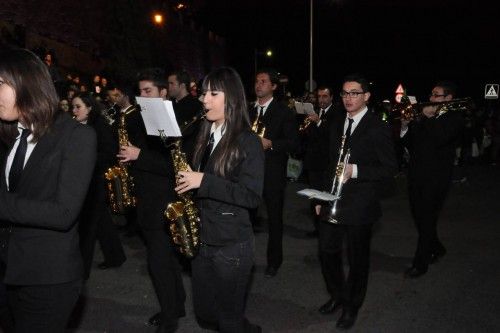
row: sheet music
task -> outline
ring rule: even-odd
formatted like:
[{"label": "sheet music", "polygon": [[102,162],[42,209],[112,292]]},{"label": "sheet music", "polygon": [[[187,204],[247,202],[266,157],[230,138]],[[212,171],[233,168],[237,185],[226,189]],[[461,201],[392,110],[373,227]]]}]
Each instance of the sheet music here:
[{"label": "sheet music", "polygon": [[310,199],[317,199],[323,201],[334,201],[339,199],[339,197],[327,192],[315,190],[316,189],[304,189],[299,191],[298,190],[297,194],[308,197]]},{"label": "sheet music", "polygon": [[297,101],[293,104],[295,104],[295,108],[297,113],[300,114],[304,114],[309,115],[315,113],[314,110],[312,103],[308,103],[298,102]]},{"label": "sheet music", "polygon": [[159,136],[162,130],[167,137],[178,137],[182,136],[180,129],[177,123],[172,103],[171,101],[166,101],[161,98],[156,98],[136,97],[137,102],[141,108],[141,113],[148,135]]}]

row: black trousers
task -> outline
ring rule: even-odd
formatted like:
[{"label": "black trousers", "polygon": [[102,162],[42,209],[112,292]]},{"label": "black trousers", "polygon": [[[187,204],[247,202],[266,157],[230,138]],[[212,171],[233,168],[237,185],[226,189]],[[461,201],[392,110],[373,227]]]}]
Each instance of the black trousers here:
[{"label": "black trousers", "polygon": [[416,250],[413,261],[413,266],[420,270],[426,271],[433,253],[441,253],[445,251],[445,248],[439,239],[437,232],[437,227],[438,219],[449,189],[449,180],[444,181],[437,179],[419,182],[410,180],[409,185],[409,195],[411,211],[418,233],[418,241]]},{"label": "black trousers", "polygon": [[[322,191],[323,189],[324,182],[326,170],[308,170],[308,181],[310,188]],[[319,229],[318,225],[320,221],[319,215],[316,215],[315,206],[318,205],[318,202],[314,200],[311,200],[310,207],[311,212],[313,216],[313,224],[314,230],[318,231]]]},{"label": "black trousers", "polygon": [[248,322],[244,315],[246,294],[254,259],[254,240],[221,247],[202,245],[198,254],[192,261],[192,277],[193,299],[195,313],[200,320],[207,323],[214,323],[222,333],[239,333],[250,332],[254,326]]},{"label": "black trousers", "polygon": [[96,241],[98,239],[104,257],[104,261],[111,265],[121,265],[126,259],[126,257],[116,228],[113,222],[108,208],[104,200],[100,202],[96,200],[86,205],[80,217],[79,233],[80,237],[80,247],[83,259],[84,267],[84,278],[88,279],[90,274],[93,258]]},{"label": "black trousers", "polygon": [[[369,273],[370,251],[370,244],[373,224],[351,225],[333,224],[326,222],[319,222],[319,249],[321,266],[327,289],[332,298],[339,302],[346,308],[356,310],[360,308],[364,300],[366,293]],[[344,240],[346,244],[349,271],[346,278],[344,273],[342,256],[344,247]]]},{"label": "black trousers", "polygon": [[181,274],[181,269],[169,234],[165,226],[163,229],[149,229],[143,228],[142,232],[147,248],[147,259],[149,270],[153,285],[161,307],[162,326],[174,328],[177,325],[178,317],[185,314],[185,310],[184,305],[186,296]]},{"label": "black trousers", "polygon": [[272,187],[264,188],[263,198],[264,198],[266,205],[268,220],[268,233],[269,231],[267,249],[267,265],[273,267],[278,268],[281,266],[283,259],[283,248],[282,244],[283,234],[283,216],[284,194],[285,183],[282,187]]},{"label": "black trousers", "polygon": [[14,319],[15,333],[62,333],[66,331],[66,326],[69,318],[79,296],[82,284],[82,280],[79,280],[60,284],[48,285],[22,286],[7,286],[7,298],[10,309]]}]

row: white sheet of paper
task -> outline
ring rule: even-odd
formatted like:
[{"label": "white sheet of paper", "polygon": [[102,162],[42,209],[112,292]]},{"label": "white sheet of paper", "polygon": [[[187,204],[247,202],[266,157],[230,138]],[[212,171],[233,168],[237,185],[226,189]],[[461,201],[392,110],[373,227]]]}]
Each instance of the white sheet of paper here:
[{"label": "white sheet of paper", "polygon": [[161,98],[136,97],[137,102],[141,108],[141,115],[144,121],[147,133],[149,135],[159,136],[162,130],[167,137],[178,137],[182,136],[180,129],[177,123],[175,115],[171,101],[166,101]]},{"label": "white sheet of paper", "polygon": [[304,110],[305,114],[310,115],[315,113],[313,104],[311,103],[303,103],[304,107]]},{"label": "white sheet of paper", "polygon": [[297,194],[308,197],[310,199],[316,199],[324,201],[334,201],[340,198],[337,197],[330,193],[316,190],[314,189],[304,189],[299,191],[298,190]]},{"label": "white sheet of paper", "polygon": [[314,108],[312,104],[312,103],[295,102],[295,109],[298,115],[299,114],[304,114],[309,115],[314,113]]}]

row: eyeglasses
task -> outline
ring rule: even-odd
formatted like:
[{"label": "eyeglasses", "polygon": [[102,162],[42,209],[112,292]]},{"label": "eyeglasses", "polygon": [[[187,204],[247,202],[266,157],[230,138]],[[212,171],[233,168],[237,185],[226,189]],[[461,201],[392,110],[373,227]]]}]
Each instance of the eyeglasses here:
[{"label": "eyeglasses", "polygon": [[449,95],[447,94],[430,94],[429,97],[439,98],[440,97],[445,97]]},{"label": "eyeglasses", "polygon": [[352,92],[342,91],[340,94],[341,97],[344,98],[350,97],[351,98],[355,98],[362,94],[366,93],[365,92],[351,91]]}]

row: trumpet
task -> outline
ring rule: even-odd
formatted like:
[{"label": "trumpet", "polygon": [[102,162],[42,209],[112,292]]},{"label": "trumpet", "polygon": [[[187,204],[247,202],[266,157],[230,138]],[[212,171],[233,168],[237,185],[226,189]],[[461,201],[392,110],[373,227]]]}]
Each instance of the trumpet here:
[{"label": "trumpet", "polygon": [[453,112],[458,111],[462,112],[473,109],[473,100],[469,97],[458,99],[453,99],[448,101],[438,102],[424,102],[415,104],[405,103],[401,103],[396,105],[390,112],[398,112],[401,119],[410,121],[421,117],[423,113],[423,108],[430,106],[437,106],[436,114],[441,115],[448,112]]},{"label": "trumpet", "polygon": [[302,132],[306,130],[313,122],[311,119],[312,118],[306,117],[303,122],[299,127],[299,132]]},{"label": "trumpet", "polygon": [[346,135],[343,135],[342,138],[341,145],[339,149],[339,156],[335,170],[335,177],[334,177],[330,193],[336,198],[330,203],[331,207],[328,213],[326,221],[333,224],[340,224],[339,220],[337,216],[337,207],[338,203],[341,199],[342,192],[344,181],[344,177],[345,169],[349,161],[350,157],[350,149],[348,148],[344,154],[346,139]]}]

